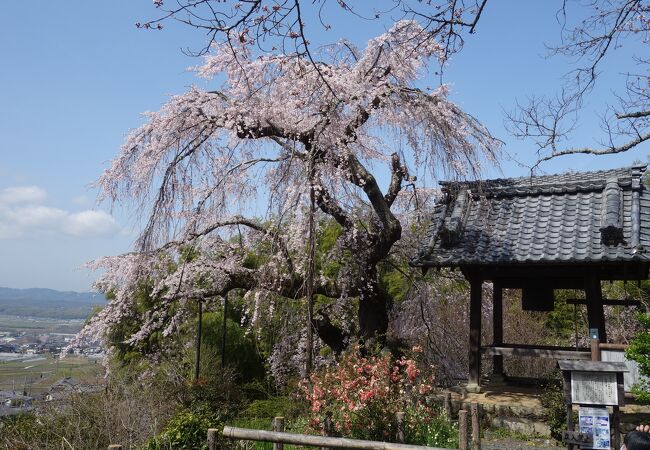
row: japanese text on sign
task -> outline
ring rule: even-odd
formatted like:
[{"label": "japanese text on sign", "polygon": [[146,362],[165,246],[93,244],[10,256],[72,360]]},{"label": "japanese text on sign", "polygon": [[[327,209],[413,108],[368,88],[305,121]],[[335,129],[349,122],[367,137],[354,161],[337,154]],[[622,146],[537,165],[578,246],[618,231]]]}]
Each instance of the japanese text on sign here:
[{"label": "japanese text on sign", "polygon": [[575,371],[571,373],[571,387],[572,403],[577,404],[610,405],[618,405],[618,395],[616,373],[606,372],[585,372]]}]

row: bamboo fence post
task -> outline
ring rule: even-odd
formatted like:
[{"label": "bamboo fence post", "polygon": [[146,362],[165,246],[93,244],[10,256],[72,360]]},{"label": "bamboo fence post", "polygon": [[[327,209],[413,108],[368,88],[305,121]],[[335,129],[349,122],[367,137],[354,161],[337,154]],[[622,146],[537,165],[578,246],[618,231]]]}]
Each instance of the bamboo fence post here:
[{"label": "bamboo fence post", "polygon": [[459,450],[468,450],[468,425],[467,418],[468,412],[462,408],[459,412]]},{"label": "bamboo fence post", "polygon": [[[273,420],[273,431],[278,432],[284,432],[285,428],[284,417],[275,417]],[[284,450],[284,444],[282,443],[274,443],[273,446],[273,450]]]},{"label": "bamboo fence post", "polygon": [[473,402],[471,405],[472,434],[472,450],[480,450],[481,446],[480,439],[480,426],[479,407],[477,403]]},{"label": "bamboo fence post", "polygon": [[404,422],[405,417],[405,413],[403,412],[397,412],[396,415],[396,420],[397,430],[396,441],[399,443],[405,443]]},{"label": "bamboo fence post", "polygon": [[446,392],[444,398],[443,409],[444,407],[444,413],[448,419],[451,419],[452,415],[451,397],[451,393],[450,392]]},{"label": "bamboo fence post", "polygon": [[[333,415],[331,411],[327,411],[325,417],[323,424],[323,435],[327,437],[332,437],[334,434],[334,423],[333,425],[332,415]],[[330,450],[329,447],[322,447],[322,450]]]},{"label": "bamboo fence post", "polygon": [[207,434],[207,440],[208,450],[217,450],[217,437],[219,430],[214,428],[209,428]]}]

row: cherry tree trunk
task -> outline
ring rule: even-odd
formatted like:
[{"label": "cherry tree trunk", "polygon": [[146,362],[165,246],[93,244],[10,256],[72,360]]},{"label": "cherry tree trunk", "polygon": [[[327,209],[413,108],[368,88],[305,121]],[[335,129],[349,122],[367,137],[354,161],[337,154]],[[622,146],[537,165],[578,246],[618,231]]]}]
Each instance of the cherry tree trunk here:
[{"label": "cherry tree trunk", "polygon": [[388,327],[388,312],[391,300],[386,291],[379,286],[377,271],[373,270],[368,278],[371,280],[361,288],[360,292],[358,314],[360,336],[366,348],[374,344],[384,345],[386,334]]}]

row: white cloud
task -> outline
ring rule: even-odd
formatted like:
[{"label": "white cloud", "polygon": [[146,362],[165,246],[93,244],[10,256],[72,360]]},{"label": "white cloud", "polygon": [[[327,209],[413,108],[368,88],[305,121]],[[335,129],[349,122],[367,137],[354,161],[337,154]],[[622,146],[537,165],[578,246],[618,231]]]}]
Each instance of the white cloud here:
[{"label": "white cloud", "polygon": [[73,198],[72,201],[75,204],[83,207],[84,206],[88,206],[92,204],[92,201],[88,196],[84,195],[80,195]]},{"label": "white cloud", "polygon": [[65,218],[67,214],[65,211],[55,208],[38,205],[29,205],[9,209],[8,211],[7,218],[16,225],[26,228],[46,228],[58,223]]},{"label": "white cloud", "polygon": [[85,210],[78,212],[72,212],[48,206],[42,204],[47,196],[44,190],[35,186],[26,187],[10,187],[0,191],[0,239],[7,239],[37,235],[66,235],[79,238],[100,237],[109,237],[117,234],[122,230],[111,215],[103,211],[93,210]]},{"label": "white cloud", "polygon": [[6,188],[0,191],[0,203],[9,204],[41,204],[47,197],[46,191],[36,186],[16,186]]},{"label": "white cloud", "polygon": [[103,211],[89,210],[68,215],[64,224],[63,231],[68,234],[73,236],[84,237],[94,236],[96,237],[113,235],[120,231],[120,228],[112,216]]}]

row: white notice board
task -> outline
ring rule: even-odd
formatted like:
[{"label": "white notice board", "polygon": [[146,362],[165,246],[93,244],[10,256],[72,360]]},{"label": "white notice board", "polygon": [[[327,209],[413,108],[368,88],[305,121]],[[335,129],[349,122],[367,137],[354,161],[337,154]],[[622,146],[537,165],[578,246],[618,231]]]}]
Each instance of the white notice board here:
[{"label": "white notice board", "polygon": [[617,375],[613,372],[591,372],[571,371],[571,395],[573,404],[598,405],[618,405]]},{"label": "white notice board", "polygon": [[610,421],[608,409],[586,408],[580,408],[579,413],[579,432],[591,435],[593,438],[593,445],[590,447],[582,447],[587,448],[609,450],[611,446]]}]

